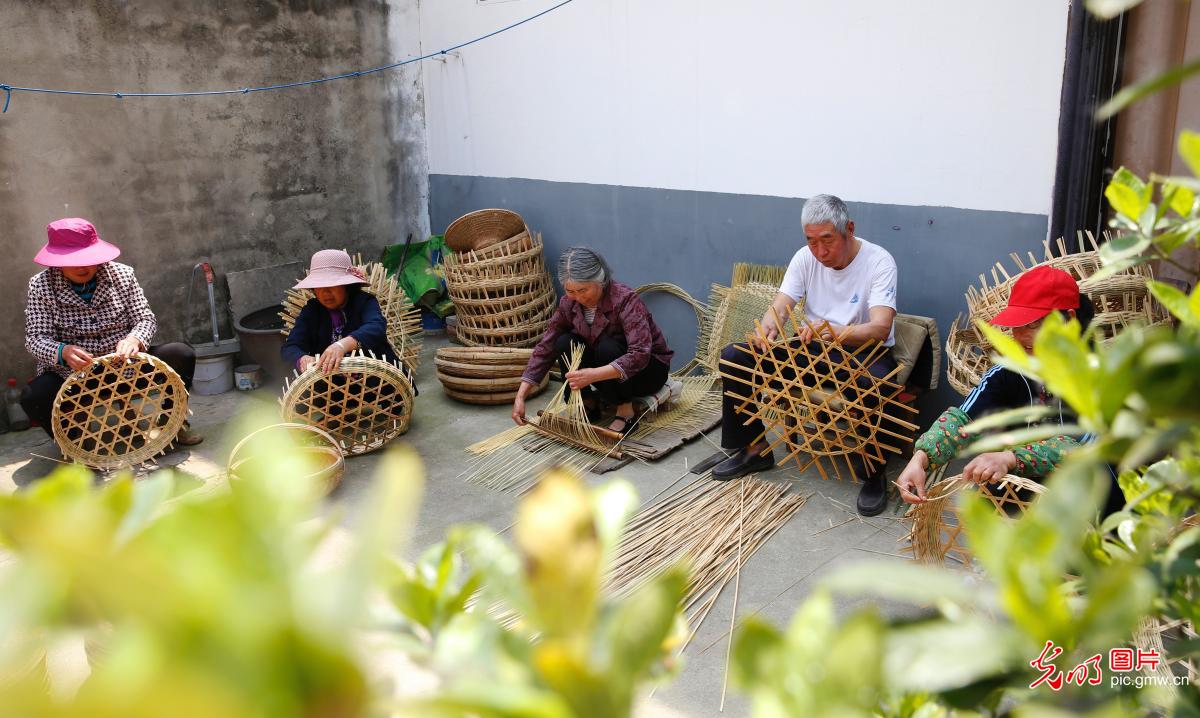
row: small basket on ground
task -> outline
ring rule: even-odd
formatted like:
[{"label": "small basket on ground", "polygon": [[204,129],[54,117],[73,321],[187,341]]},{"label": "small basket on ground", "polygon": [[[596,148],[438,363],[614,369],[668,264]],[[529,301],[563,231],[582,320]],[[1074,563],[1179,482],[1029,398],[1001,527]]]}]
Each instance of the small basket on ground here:
[{"label": "small basket on ground", "polygon": [[282,444],[291,452],[297,452],[306,466],[311,466],[311,470],[307,476],[322,486],[326,494],[331,493],[342,481],[345,466],[343,454],[335,438],[319,427],[300,423],[280,423],[260,428],[245,437],[234,446],[227,463],[227,474],[231,480],[238,480],[262,472],[272,471],[278,460],[274,453]]},{"label": "small basket on ground", "polygon": [[185,422],[188,411],[188,394],[180,376],[162,360],[149,354],[138,353],[127,359],[113,354],[98,358],[86,368],[70,375],[57,393],[51,419],[53,437],[65,458],[94,469],[109,470],[139,466],[169,448]]}]

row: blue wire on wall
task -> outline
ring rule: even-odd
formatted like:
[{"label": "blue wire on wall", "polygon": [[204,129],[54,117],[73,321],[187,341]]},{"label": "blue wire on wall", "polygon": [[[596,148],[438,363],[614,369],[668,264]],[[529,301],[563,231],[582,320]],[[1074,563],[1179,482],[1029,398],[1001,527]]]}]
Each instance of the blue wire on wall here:
[{"label": "blue wire on wall", "polygon": [[535,20],[575,1],[563,0],[558,3],[538,13],[507,26],[486,34],[441,50],[366,70],[360,70],[309,80],[254,87],[205,91],[149,92],[133,93],[117,92],[76,91],[18,86],[0,83],[0,89],[6,93],[2,112],[7,113],[13,92],[19,92],[113,98],[190,97],[232,95],[246,95],[252,93],[295,88],[360,77],[379,73],[444,55],[503,33]]}]

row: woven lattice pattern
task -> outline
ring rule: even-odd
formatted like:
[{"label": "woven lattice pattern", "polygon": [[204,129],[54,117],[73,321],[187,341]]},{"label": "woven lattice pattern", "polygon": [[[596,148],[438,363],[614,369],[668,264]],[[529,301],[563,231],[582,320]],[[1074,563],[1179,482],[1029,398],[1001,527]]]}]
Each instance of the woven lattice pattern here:
[{"label": "woven lattice pattern", "polygon": [[[713,372],[717,372],[721,353],[728,344],[744,341],[755,332],[756,324],[767,314],[778,291],[776,286],[751,282],[730,287],[713,284],[709,299],[710,321],[703,327],[697,353],[698,360]],[[792,309],[792,317],[798,322],[804,322],[803,300]],[[782,336],[790,336],[793,323],[784,321]]]},{"label": "woven lattice pattern", "polygon": [[[360,256],[355,256],[354,263],[363,273],[368,283],[362,289],[375,297],[380,306],[381,312],[387,324],[387,338],[395,354],[410,371],[415,373],[420,360],[422,333],[420,310],[413,305],[394,276],[390,275],[381,263],[375,262],[363,264]],[[279,315],[283,320],[282,334],[286,335],[290,333],[301,310],[316,295],[309,289],[289,289],[283,301],[284,311]]]},{"label": "woven lattice pattern", "polygon": [[342,451],[334,437],[319,427],[298,423],[281,423],[260,428],[243,438],[230,452],[226,471],[230,479],[237,480],[271,471],[277,464],[278,458],[274,454],[281,446],[299,454],[303,463],[311,467],[309,476],[324,487],[325,494],[330,493],[340,484],[344,474],[345,463]]},{"label": "woven lattice pattern", "polygon": [[[842,478],[843,466],[853,478],[858,470],[850,460],[855,456],[866,469],[887,461],[884,452],[901,453],[900,445],[912,439],[893,430],[895,426],[916,430],[916,426],[893,416],[901,411],[911,413],[916,410],[895,400],[902,387],[892,379],[901,369],[898,367],[881,379],[871,376],[869,368],[887,349],[879,344],[869,344],[850,351],[835,340],[806,343],[779,340],[762,349],[755,342],[737,346],[753,358],[749,369],[721,360],[723,380],[744,383],[738,376],[741,372],[749,373],[750,400],[744,400],[734,408],[748,421],[759,418],[766,428],[757,441],[766,439],[771,449],[784,444],[787,453],[780,463],[795,460],[801,471],[814,464],[823,479]],[[809,325],[817,337],[828,331],[828,324]],[[799,321],[792,319],[792,334],[800,331]],[[894,415],[885,417],[885,409]]]},{"label": "woven lattice pattern", "polygon": [[52,413],[52,431],[56,442],[66,458],[96,469],[109,470],[140,465],[169,448],[187,417],[188,395],[181,378],[163,361],[149,354],[139,353],[128,359],[109,354],[98,359],[85,369],[71,374],[59,390]]},{"label": "woven lattice pattern", "polygon": [[958,475],[932,484],[927,489],[927,502],[911,506],[905,517],[911,527],[905,539],[907,546],[903,549],[911,553],[915,561],[944,565],[954,563],[969,567],[972,558],[963,536],[956,497],[961,492],[975,490],[988,499],[998,514],[1008,519],[1016,519],[1023,515],[1046,489],[1040,483],[1017,476],[1008,475],[998,482],[981,486]]},{"label": "woven lattice pattern", "polygon": [[350,455],[364,454],[379,449],[391,440],[407,431],[413,410],[413,395],[411,386],[402,368],[384,360],[357,353],[343,358],[339,371],[326,375],[316,366],[290,380],[280,401],[284,419],[319,427],[333,436],[344,453]]}]

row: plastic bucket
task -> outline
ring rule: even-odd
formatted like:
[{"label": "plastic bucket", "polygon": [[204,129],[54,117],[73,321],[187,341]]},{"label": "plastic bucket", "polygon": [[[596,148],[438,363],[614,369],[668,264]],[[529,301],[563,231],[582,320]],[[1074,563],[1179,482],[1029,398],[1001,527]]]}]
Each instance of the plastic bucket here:
[{"label": "plastic bucket", "polygon": [[233,387],[233,354],[228,354],[212,357],[197,357],[191,392],[199,395],[215,395],[230,391]]}]

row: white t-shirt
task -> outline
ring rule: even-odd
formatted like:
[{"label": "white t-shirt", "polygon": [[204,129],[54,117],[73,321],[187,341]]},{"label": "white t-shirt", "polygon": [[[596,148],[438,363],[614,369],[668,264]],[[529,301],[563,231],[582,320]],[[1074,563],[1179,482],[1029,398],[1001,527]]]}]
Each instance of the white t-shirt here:
[{"label": "white t-shirt", "polygon": [[[798,301],[805,299],[804,311],[811,321],[818,323],[823,320],[838,325],[862,324],[869,321],[870,307],[884,306],[896,309],[897,268],[893,257],[884,248],[858,237],[861,244],[857,255],[845,268],[838,270],[827,267],[815,259],[807,245],[796,253],[789,264],[779,291]],[[894,324],[884,345],[894,346]]]}]

